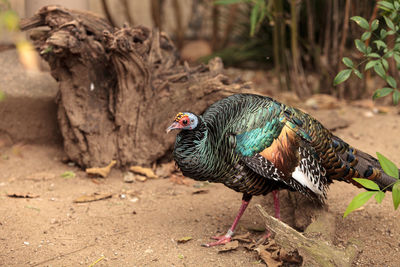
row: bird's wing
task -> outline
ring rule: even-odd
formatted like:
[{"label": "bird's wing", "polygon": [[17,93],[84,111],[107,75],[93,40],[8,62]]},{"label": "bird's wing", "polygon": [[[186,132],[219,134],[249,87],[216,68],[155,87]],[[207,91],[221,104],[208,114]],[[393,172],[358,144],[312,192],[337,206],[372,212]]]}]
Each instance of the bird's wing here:
[{"label": "bird's wing", "polygon": [[318,199],[324,199],[326,184],[325,171],[311,144],[312,139],[306,129],[302,127],[304,123],[299,119],[283,111],[267,121],[260,120],[256,123],[254,118],[246,118],[252,123],[250,127],[243,131],[243,125],[241,132],[234,135],[234,147],[235,153],[239,154],[243,162],[255,172],[264,177],[283,182],[295,190]]}]

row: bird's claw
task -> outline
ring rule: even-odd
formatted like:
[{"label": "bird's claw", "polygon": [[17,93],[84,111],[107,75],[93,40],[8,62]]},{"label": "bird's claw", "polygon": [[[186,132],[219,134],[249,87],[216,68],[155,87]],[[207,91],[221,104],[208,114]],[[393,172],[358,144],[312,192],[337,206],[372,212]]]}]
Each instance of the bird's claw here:
[{"label": "bird's claw", "polygon": [[229,236],[224,235],[222,236],[214,236],[211,238],[217,240],[217,241],[206,244],[204,244],[201,246],[207,247],[211,247],[219,245],[222,245],[230,242],[231,241],[231,237]]}]

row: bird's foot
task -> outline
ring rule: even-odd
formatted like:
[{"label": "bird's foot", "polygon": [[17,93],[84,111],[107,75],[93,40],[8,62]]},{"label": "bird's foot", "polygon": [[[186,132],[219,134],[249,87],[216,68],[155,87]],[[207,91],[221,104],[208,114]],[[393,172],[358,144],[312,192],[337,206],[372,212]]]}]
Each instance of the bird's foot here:
[{"label": "bird's foot", "polygon": [[233,232],[230,228],[227,233],[225,235],[221,236],[214,236],[211,238],[217,240],[217,241],[206,244],[204,244],[201,246],[207,247],[211,247],[219,245],[222,245],[230,242],[231,240],[232,234],[233,236]]},{"label": "bird's foot", "polygon": [[224,235],[222,236],[214,236],[211,238],[217,240],[217,241],[205,244],[204,244],[201,246],[207,247],[211,247],[219,245],[222,245],[230,242],[231,240],[231,236]]}]

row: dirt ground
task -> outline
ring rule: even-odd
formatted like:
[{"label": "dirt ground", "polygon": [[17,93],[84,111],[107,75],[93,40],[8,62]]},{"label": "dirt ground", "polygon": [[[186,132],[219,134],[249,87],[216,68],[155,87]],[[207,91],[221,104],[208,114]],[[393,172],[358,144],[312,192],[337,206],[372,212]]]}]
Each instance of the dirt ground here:
[{"label": "dirt ground", "polygon": [[[232,222],[241,202],[241,195],[219,184],[211,184],[200,188],[198,183],[185,178],[186,184],[178,184],[169,179],[152,179],[145,182],[124,183],[122,172],[114,169],[106,179],[90,179],[82,170],[62,162],[64,155],[61,146],[19,144],[0,148],[0,266],[89,266],[94,263],[99,266],[263,266],[255,252],[246,250],[242,245],[235,251],[219,253],[217,248],[205,248],[200,245],[210,241],[209,237],[217,233],[224,233]],[[342,215],[353,196],[362,190],[342,182],[336,182],[330,188],[328,195],[329,212],[334,215],[336,227],[334,243],[339,246],[345,246],[349,240],[356,239],[361,243],[354,266],[400,266],[400,213],[393,210],[390,193],[385,199],[382,205],[378,205],[372,200],[362,209],[343,219]],[[336,134],[354,146],[374,155],[378,151],[400,164],[400,140],[399,136],[400,118],[396,111],[385,114],[374,114],[368,109],[347,106],[339,109],[311,111],[316,117],[328,123],[343,119],[350,123],[348,127],[336,130]],[[253,231],[264,227],[263,222],[254,205],[259,202],[272,214],[272,196],[254,198],[239,224],[237,234],[251,232],[253,237],[260,237],[262,233]],[[79,196],[94,193],[112,193],[111,198],[88,203],[73,203]],[[292,210],[288,203],[282,202],[282,220],[291,216]],[[36,198],[13,198],[6,194],[29,195]],[[193,238],[189,241],[178,245],[177,240],[189,236]],[[77,177],[60,177],[67,171],[73,171]],[[198,194],[193,194],[200,189],[205,190]]]}]

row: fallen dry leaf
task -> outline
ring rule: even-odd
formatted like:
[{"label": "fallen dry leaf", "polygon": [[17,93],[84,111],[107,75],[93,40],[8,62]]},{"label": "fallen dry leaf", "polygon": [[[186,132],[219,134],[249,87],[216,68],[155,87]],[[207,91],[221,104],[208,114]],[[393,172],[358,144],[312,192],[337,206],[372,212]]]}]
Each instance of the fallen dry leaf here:
[{"label": "fallen dry leaf", "polygon": [[205,189],[201,189],[199,190],[193,191],[192,194],[204,194],[209,192],[210,191]]},{"label": "fallen dry leaf", "polygon": [[202,188],[210,185],[210,182],[206,181],[202,182],[198,182],[193,185],[194,188]]},{"label": "fallen dry leaf", "polygon": [[247,233],[240,235],[236,235],[231,239],[236,240],[237,240],[241,242],[247,243],[251,243],[253,241],[250,238],[250,234],[248,231]]},{"label": "fallen dry leaf", "polygon": [[193,180],[189,179],[184,179],[186,178],[181,175],[178,175],[172,174],[170,178],[169,179],[171,182],[179,185],[186,185],[188,186],[192,184],[193,182]]},{"label": "fallen dry leaf", "polygon": [[116,161],[114,160],[112,160],[110,164],[105,167],[98,167],[90,168],[86,169],[86,173],[88,174],[95,175],[99,175],[103,177],[103,178],[107,177],[110,172],[112,167],[116,164]]},{"label": "fallen dry leaf", "polygon": [[236,240],[225,244],[225,245],[220,247],[218,251],[221,252],[225,252],[237,249],[239,245],[239,242]]},{"label": "fallen dry leaf", "polygon": [[76,176],[76,174],[72,171],[67,171],[63,173],[62,172],[61,177],[64,178],[68,179],[72,178],[75,178]]},{"label": "fallen dry leaf", "polygon": [[103,184],[103,182],[98,179],[92,178],[91,181],[96,184]]},{"label": "fallen dry leaf", "polygon": [[136,181],[145,182],[147,179],[147,177],[142,175],[135,175],[135,177],[134,177]]},{"label": "fallen dry leaf", "polygon": [[24,179],[28,180],[39,181],[46,180],[50,180],[55,178],[57,176],[53,173],[47,172],[37,172],[39,173],[34,173],[29,175]]},{"label": "fallen dry leaf", "polygon": [[263,245],[259,245],[253,250],[257,251],[261,259],[269,266],[276,267],[281,266],[285,263],[294,264],[297,266],[303,262],[303,258],[299,254],[297,250],[288,252],[279,246],[274,240],[270,240],[267,244]]},{"label": "fallen dry leaf", "polygon": [[193,238],[189,236],[185,237],[182,238],[178,239],[177,238],[177,243],[185,243],[191,240]]},{"label": "fallen dry leaf", "polygon": [[95,193],[91,195],[84,195],[79,197],[72,202],[76,203],[83,203],[95,201],[111,198],[112,196],[112,194],[104,193]]},{"label": "fallen dry leaf", "polygon": [[280,249],[280,247],[276,244],[275,240],[270,240],[267,244],[263,245],[264,249],[266,249],[270,251],[275,251]]},{"label": "fallen dry leaf", "polygon": [[7,196],[13,198],[36,198],[40,196],[35,194],[29,193],[7,193]]},{"label": "fallen dry leaf", "polygon": [[275,260],[272,256],[271,252],[268,251],[263,249],[256,248],[255,250],[257,251],[261,259],[266,263],[268,267],[277,267],[282,266],[282,261]]},{"label": "fallen dry leaf", "polygon": [[152,169],[148,168],[146,168],[139,166],[132,166],[131,168],[130,166],[130,171],[134,172],[132,173],[143,175],[147,177],[148,178],[150,178],[155,179],[159,177],[157,176],[156,176]]},{"label": "fallen dry leaf", "polygon": [[288,252],[282,248],[281,247],[279,254],[280,259],[285,262],[297,264],[302,264],[303,260],[302,256],[301,256],[297,250],[292,251]]}]

